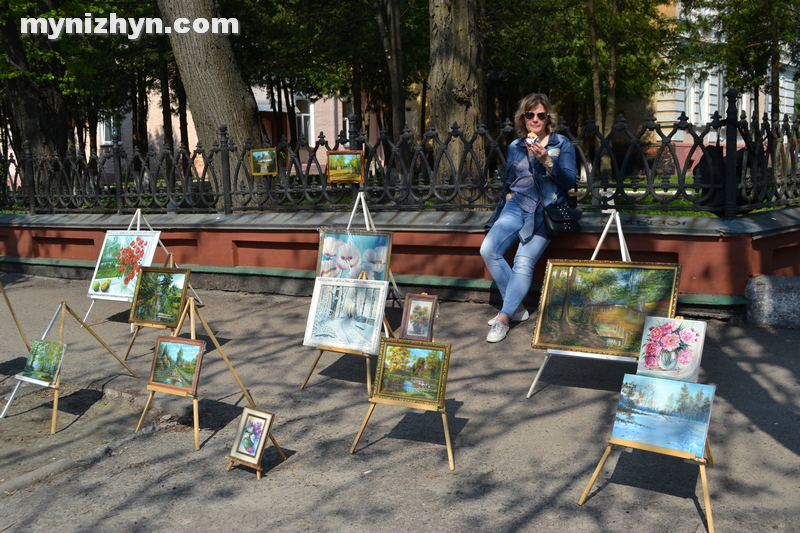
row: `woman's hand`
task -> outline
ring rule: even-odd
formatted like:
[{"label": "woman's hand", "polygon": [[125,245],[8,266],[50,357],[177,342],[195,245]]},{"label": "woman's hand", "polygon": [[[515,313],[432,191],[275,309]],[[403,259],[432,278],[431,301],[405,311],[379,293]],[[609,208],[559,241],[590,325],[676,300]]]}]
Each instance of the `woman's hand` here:
[{"label": "woman's hand", "polygon": [[527,147],[529,155],[532,155],[543,164],[545,164],[549,158],[546,146],[541,142],[536,142]]}]

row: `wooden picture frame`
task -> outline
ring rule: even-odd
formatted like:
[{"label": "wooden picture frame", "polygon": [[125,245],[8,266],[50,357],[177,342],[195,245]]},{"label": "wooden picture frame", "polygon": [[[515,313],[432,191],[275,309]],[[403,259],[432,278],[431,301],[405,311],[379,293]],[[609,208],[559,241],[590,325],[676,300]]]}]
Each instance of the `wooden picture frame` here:
[{"label": "wooden picture frame", "polygon": [[657,317],[646,317],[644,327],[636,375],[644,375],[659,378],[694,382],[698,381],[706,328],[706,323],[702,321],[687,320],[675,318]]},{"label": "wooden picture frame", "polygon": [[438,296],[423,294],[407,294],[406,296],[402,319],[398,334],[398,338],[430,342],[433,338],[433,324],[438,311]]},{"label": "wooden picture frame", "polygon": [[205,345],[206,341],[166,336],[161,336],[157,338],[147,389],[185,396],[195,396],[197,390],[199,377]]},{"label": "wooden picture frame", "polygon": [[373,392],[370,401],[430,410],[444,410],[445,395],[451,345],[447,344],[402,339],[382,338]]},{"label": "wooden picture frame", "polygon": [[532,344],[533,348],[554,349],[638,358],[645,317],[652,315],[673,317],[676,309],[680,271],[679,264],[603,261],[548,260],[539,306],[539,311]]},{"label": "wooden picture frame", "polygon": [[365,272],[368,279],[383,280],[387,279],[391,257],[393,233],[389,232],[376,232],[353,230],[322,230],[320,236],[317,264],[317,277],[358,279],[361,272]]},{"label": "wooden picture frame", "polygon": [[176,328],[186,302],[191,270],[185,269],[142,267],[139,273],[130,314],[129,321],[139,326],[162,326],[168,328]]},{"label": "wooden picture frame", "polygon": [[315,282],[303,345],[315,347],[321,345],[373,354],[377,354],[382,327],[388,289],[388,281],[326,278],[318,277]]},{"label": "wooden picture frame", "polygon": [[681,381],[626,374],[624,378],[612,433],[612,440],[636,447],[647,446],[651,451],[670,450],[690,454],[698,458],[704,457],[711,412],[715,390],[715,386]]},{"label": "wooden picture frame", "polygon": [[23,370],[20,374],[16,375],[16,379],[46,387],[52,387],[57,380],[64,354],[66,349],[66,345],[58,342],[36,339],[31,342],[30,350]]},{"label": "wooden picture frame", "polygon": [[276,148],[263,148],[261,149],[254,149],[249,152],[249,158],[251,174],[254,176],[265,175],[276,175],[278,172],[278,156]]},{"label": "wooden picture frame", "polygon": [[327,165],[326,170],[328,183],[364,183],[364,151],[343,150],[327,151]]},{"label": "wooden picture frame", "polygon": [[138,274],[141,268],[151,264],[159,241],[160,231],[107,231],[93,275],[91,279],[88,294],[90,298],[120,301],[132,301],[134,295]]},{"label": "wooden picture frame", "polygon": [[274,415],[270,413],[251,408],[245,407],[242,414],[229,455],[239,461],[256,466],[260,466],[264,451],[269,438]]}]

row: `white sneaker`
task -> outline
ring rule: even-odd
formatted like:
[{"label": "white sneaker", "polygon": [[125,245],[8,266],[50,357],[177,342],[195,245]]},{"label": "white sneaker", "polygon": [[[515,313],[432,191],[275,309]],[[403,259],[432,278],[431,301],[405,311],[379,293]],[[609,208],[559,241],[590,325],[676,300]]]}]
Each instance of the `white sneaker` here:
[{"label": "white sneaker", "polygon": [[[522,322],[528,320],[530,317],[529,312],[525,309],[521,310],[523,311],[518,311],[512,318],[511,316],[510,322]],[[488,321],[488,325],[493,326],[496,320],[496,316]]]},{"label": "white sneaker", "polygon": [[487,342],[493,343],[502,341],[506,337],[509,330],[509,326],[500,321],[496,321],[493,325],[491,329],[486,338]]}]

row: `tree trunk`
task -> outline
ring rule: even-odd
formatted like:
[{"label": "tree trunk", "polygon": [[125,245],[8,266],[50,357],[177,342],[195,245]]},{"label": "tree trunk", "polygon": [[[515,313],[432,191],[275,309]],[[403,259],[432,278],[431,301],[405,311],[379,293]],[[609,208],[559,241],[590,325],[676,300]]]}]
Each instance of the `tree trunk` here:
[{"label": "tree trunk", "polygon": [[[482,100],[481,69],[479,62],[479,39],[476,26],[476,0],[430,0],[430,72],[429,76],[430,114],[432,122],[441,139],[445,140],[452,126],[457,123],[466,141],[472,137],[482,114],[481,105]],[[476,163],[482,167],[484,157],[481,140],[473,146],[479,161],[469,160],[462,166],[465,144],[456,138],[447,149],[456,168],[450,167],[446,159],[442,158],[437,179],[440,183],[447,179],[451,184],[457,179],[465,180],[467,175],[479,172]]]},{"label": "tree trunk", "polygon": [[172,119],[170,98],[169,67],[165,58],[166,54],[166,43],[164,38],[158,36],[157,41],[160,59],[159,63],[160,73],[159,77],[161,88],[161,100],[164,142],[166,149],[172,152],[174,147],[174,134],[172,124]]},{"label": "tree trunk", "polygon": [[589,0],[588,4],[589,32],[590,39],[589,43],[590,49],[592,80],[592,88],[593,94],[595,122],[600,132],[604,133],[603,121],[602,98],[600,80],[599,63],[597,47],[597,27],[595,5],[595,0]]},{"label": "tree trunk", "polygon": [[[174,55],[186,93],[188,103],[199,139],[205,148],[209,149],[213,142],[220,139],[220,125],[229,125],[228,136],[240,151],[248,139],[258,146],[261,142],[257,105],[251,89],[245,82],[237,66],[229,39],[225,34],[189,32],[182,34],[174,32],[169,34]],[[158,0],[158,5],[167,25],[174,25],[175,18],[184,17],[190,20],[204,18],[210,21],[214,17],[220,17],[219,4],[214,0]],[[236,157],[231,157],[230,169],[235,169]],[[217,183],[217,191],[223,191],[223,184]],[[218,169],[216,180],[221,178],[222,170]],[[231,181],[236,178],[231,173]]]},{"label": "tree trunk", "polygon": [[392,125],[392,133],[395,143],[399,140],[406,124],[405,113],[405,100],[404,77],[402,58],[400,10],[398,4],[398,0],[375,0],[372,5],[381,35],[387,62],[391,85]]},{"label": "tree trunk", "polygon": [[[612,26],[608,44],[609,50],[609,64],[608,81],[606,105],[606,116],[603,125],[603,132],[607,137],[611,132],[613,127],[616,111],[616,85],[618,54],[618,44],[617,31]],[[612,20],[616,23],[618,12],[617,0],[612,0],[611,4],[612,16]]]}]

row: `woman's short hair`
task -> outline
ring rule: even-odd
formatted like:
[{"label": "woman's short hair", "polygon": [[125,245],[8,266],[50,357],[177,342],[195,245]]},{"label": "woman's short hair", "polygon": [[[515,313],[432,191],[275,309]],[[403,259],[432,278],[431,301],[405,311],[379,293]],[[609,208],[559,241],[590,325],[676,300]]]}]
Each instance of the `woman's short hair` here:
[{"label": "woman's short hair", "polygon": [[515,125],[517,132],[520,136],[526,136],[528,132],[526,127],[524,113],[532,109],[540,104],[544,107],[548,115],[547,131],[550,133],[555,132],[558,119],[558,116],[546,95],[541,93],[531,93],[520,100],[519,106],[515,116]]}]

